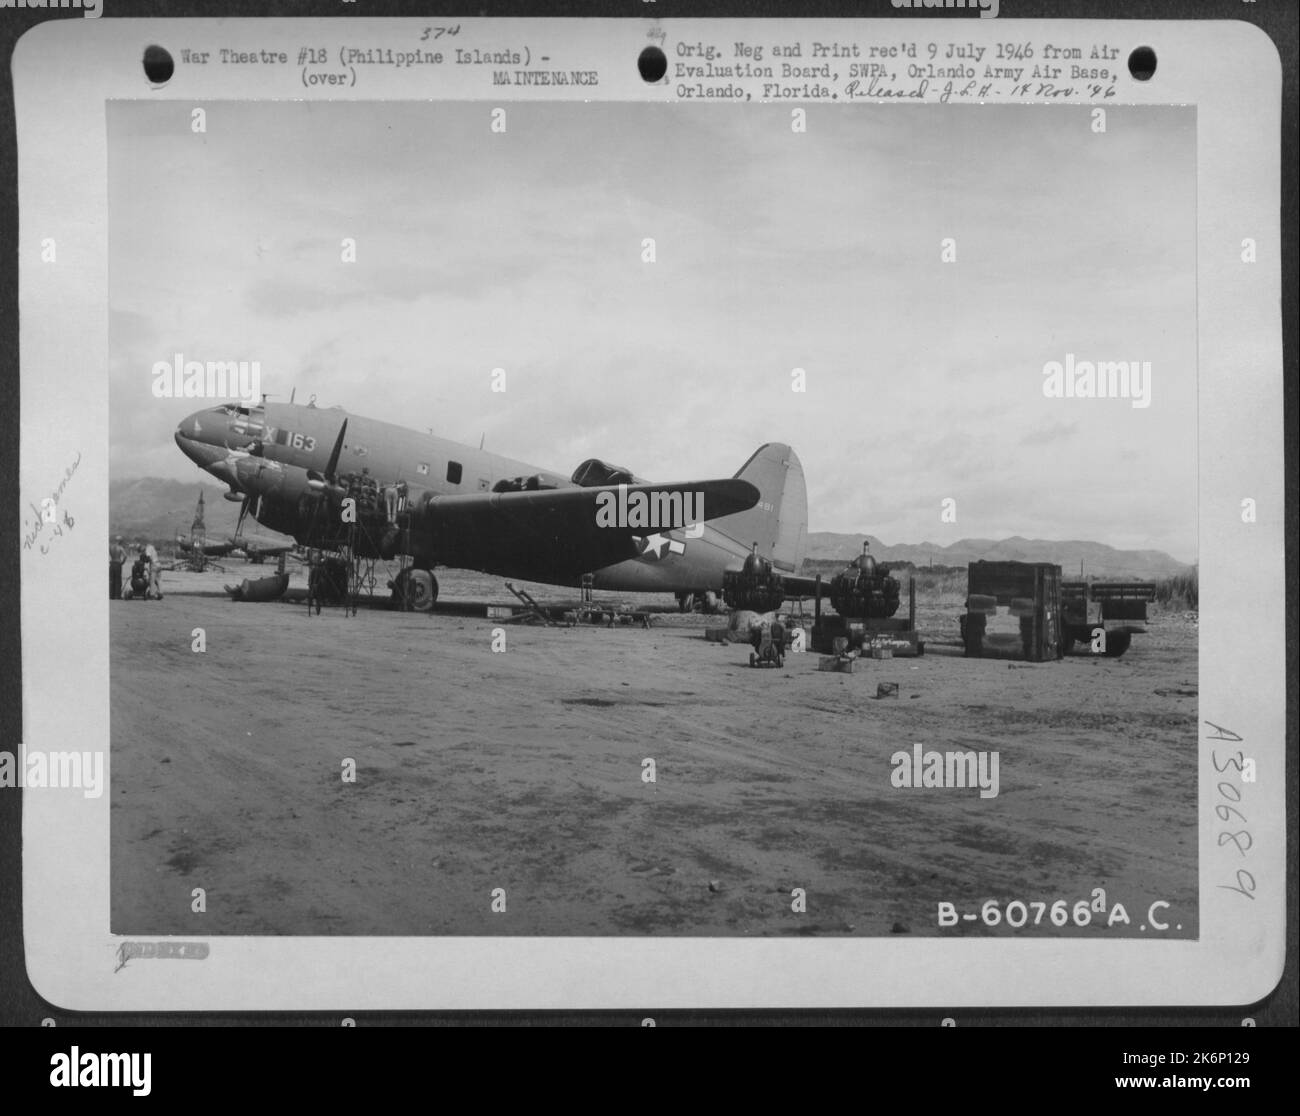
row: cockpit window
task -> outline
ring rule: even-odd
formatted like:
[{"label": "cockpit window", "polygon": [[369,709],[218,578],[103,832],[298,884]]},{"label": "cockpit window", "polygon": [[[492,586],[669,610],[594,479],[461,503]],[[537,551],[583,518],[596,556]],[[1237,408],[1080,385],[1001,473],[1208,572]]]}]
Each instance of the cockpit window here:
[{"label": "cockpit window", "polygon": [[253,407],[243,406],[228,406],[225,411],[230,417],[229,428],[232,433],[258,439],[262,438],[266,435],[265,410],[262,406]]}]

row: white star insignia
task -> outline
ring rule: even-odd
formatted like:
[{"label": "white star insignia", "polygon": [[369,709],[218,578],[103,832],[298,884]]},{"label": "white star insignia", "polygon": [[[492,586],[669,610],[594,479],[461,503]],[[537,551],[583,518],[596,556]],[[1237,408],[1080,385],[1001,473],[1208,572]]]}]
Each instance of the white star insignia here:
[{"label": "white star insignia", "polygon": [[633,537],[634,541],[641,546],[640,556],[658,559],[663,558],[666,547],[668,554],[684,554],[686,548],[684,543],[683,543],[658,533],[647,537]]}]

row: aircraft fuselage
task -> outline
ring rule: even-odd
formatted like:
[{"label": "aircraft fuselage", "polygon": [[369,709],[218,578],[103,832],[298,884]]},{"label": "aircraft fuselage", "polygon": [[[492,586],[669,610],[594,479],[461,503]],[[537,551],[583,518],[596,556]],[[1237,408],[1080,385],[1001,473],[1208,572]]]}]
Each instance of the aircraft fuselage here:
[{"label": "aircraft fuselage", "polygon": [[[292,536],[303,545],[321,545],[319,512],[309,497],[313,478],[318,486],[343,430],[335,473],[338,478],[361,478],[385,486],[404,485],[408,507],[432,499],[523,488],[556,489],[580,487],[568,476],[487,451],[334,408],[270,403],[252,408],[227,404],[186,417],[175,432],[178,445],[192,460],[250,500],[250,513],[265,527]],[[751,541],[727,534],[727,517],[688,529],[650,530],[633,538],[635,557],[590,570],[596,589],[682,593],[720,590],[724,570],[741,568]],[[529,555],[510,548],[477,553],[468,561],[462,541],[421,533],[408,533],[397,545],[417,566],[462,565],[502,576],[577,585],[581,575],[557,576],[541,555]]]}]

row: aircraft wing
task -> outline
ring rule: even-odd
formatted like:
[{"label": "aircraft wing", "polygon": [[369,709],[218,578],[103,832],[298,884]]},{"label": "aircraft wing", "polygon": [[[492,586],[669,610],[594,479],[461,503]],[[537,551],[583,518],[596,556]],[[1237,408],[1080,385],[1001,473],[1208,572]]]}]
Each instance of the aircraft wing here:
[{"label": "aircraft wing", "polygon": [[[682,494],[676,505],[678,512],[692,504],[691,494],[702,494],[704,521],[751,509],[759,500],[758,488],[746,481],[731,478],[693,482],[561,488],[549,490],[433,496],[418,506],[412,520],[412,531],[429,532],[438,561],[449,566],[499,571],[536,580],[574,580],[582,574],[637,556],[640,551],[634,540],[688,524],[679,513],[674,521],[665,515],[672,503],[661,498]],[[658,508],[659,516],[655,526],[630,514],[635,506]]]}]

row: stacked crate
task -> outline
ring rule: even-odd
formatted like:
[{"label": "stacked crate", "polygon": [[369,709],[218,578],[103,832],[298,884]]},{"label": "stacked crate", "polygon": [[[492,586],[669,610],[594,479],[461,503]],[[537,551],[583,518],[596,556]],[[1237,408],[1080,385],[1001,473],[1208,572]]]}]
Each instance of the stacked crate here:
[{"label": "stacked crate", "polygon": [[[1005,561],[980,561],[969,564],[967,610],[961,619],[962,636],[967,657],[1002,658],[1038,662],[1060,659],[1062,640],[1062,590],[1061,567],[1052,564]],[[989,619],[1000,615],[999,609],[1007,609],[1006,615],[1017,620],[1018,633],[989,631]]]}]

